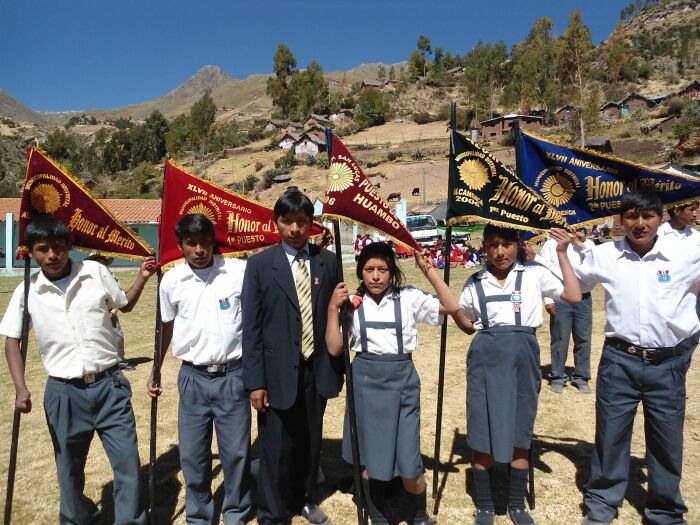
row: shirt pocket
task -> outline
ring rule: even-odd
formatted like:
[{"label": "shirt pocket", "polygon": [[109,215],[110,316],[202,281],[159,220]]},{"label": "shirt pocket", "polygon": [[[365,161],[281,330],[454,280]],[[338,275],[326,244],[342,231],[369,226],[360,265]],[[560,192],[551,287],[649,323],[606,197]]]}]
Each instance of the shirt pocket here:
[{"label": "shirt pocket", "polygon": [[235,293],[225,294],[218,297],[216,306],[220,323],[223,325],[240,325],[241,321],[241,307],[240,292],[233,292]]}]

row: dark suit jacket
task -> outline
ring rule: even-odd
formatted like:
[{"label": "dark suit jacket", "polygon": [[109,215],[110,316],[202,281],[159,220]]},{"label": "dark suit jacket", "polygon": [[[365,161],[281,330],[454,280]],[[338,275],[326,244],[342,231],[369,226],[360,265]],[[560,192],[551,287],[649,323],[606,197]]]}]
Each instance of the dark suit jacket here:
[{"label": "dark suit jacket", "polygon": [[[270,406],[284,411],[294,404],[297,394],[301,338],[300,316],[294,277],[283,247],[279,244],[251,257],[247,263],[242,294],[242,313],[243,376],[244,386],[248,391],[266,387]],[[341,389],[342,360],[329,355],[325,340],[328,304],[337,282],[337,265],[334,253],[310,244],[310,271],[314,325],[314,351],[311,357],[317,390],[324,399],[336,397]]]}]

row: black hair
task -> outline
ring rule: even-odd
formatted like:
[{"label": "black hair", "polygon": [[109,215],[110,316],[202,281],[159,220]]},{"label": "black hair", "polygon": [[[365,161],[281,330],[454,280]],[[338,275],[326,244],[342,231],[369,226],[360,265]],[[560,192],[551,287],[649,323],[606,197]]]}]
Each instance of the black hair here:
[{"label": "black hair", "polygon": [[273,217],[275,221],[281,216],[291,213],[303,212],[311,220],[313,219],[314,209],[313,205],[308,197],[296,187],[289,187],[281,197],[275,203],[273,211]]},{"label": "black hair", "polygon": [[680,205],[672,206],[667,209],[667,211],[670,217],[674,217],[675,216],[677,211],[681,211],[688,207],[692,206],[693,205],[698,205],[698,201],[691,201]]},{"label": "black hair", "polygon": [[383,242],[375,242],[367,246],[361,251],[357,263],[356,274],[360,283],[356,293],[359,295],[364,295],[366,288],[363,281],[363,271],[366,264],[370,259],[379,259],[386,263],[390,273],[390,278],[389,287],[396,298],[405,281],[405,276],[397,264],[395,254],[392,248],[387,244]]},{"label": "black hair", "polygon": [[655,211],[659,216],[663,216],[663,203],[657,193],[647,190],[637,190],[635,191],[629,192],[622,197],[620,207],[620,217],[621,219],[628,210],[646,211]]},{"label": "black hair", "polygon": [[25,227],[24,234],[24,244],[31,250],[36,243],[43,240],[62,240],[70,245],[70,233],[65,224],[61,222],[58,218],[52,215],[39,215],[32,218]]},{"label": "black hair", "polygon": [[588,231],[587,232],[587,228],[582,226],[583,227],[576,228],[577,233],[579,231],[580,231],[587,235]]},{"label": "black hair", "polygon": [[190,235],[199,234],[208,235],[213,241],[215,238],[214,224],[204,214],[188,214],[181,218],[175,226],[175,231],[178,243],[181,244],[185,236]]},{"label": "black hair", "polygon": [[488,223],[485,227],[483,231],[483,241],[485,244],[487,237],[492,235],[496,235],[506,240],[518,243],[520,242],[520,233],[518,230]]}]

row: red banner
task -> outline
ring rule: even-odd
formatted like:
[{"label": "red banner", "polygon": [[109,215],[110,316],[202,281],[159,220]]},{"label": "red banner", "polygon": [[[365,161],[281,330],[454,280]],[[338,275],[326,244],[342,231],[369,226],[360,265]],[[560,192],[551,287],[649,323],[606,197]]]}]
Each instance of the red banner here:
[{"label": "red banner", "polygon": [[[38,148],[33,147],[28,150],[28,166],[21,201],[19,224],[19,238],[22,243],[26,225],[33,216],[40,214],[49,214],[55,216],[67,226],[71,234],[71,242],[73,247],[117,257],[137,259],[153,255],[154,251],[145,241],[123,224],[93,196],[89,190],[66,169],[51,159]],[[26,246],[19,246],[18,255],[26,251]]]},{"label": "red banner", "polygon": [[[165,266],[183,257],[175,235],[175,225],[185,215],[198,213],[204,215],[214,223],[216,243],[221,253],[235,255],[276,244],[282,240],[273,219],[273,208],[249,199],[190,174],[167,160],[165,167],[163,202],[163,208],[159,230],[159,249],[161,266]],[[314,237],[327,231],[323,226],[313,222],[309,237]]]},{"label": "red banner", "polygon": [[420,251],[423,249],[392,211],[390,207],[384,202],[347,149],[337,137],[332,135],[332,156],[327,177],[327,188],[324,201],[323,212],[324,217],[329,218],[346,219],[376,230],[386,235],[407,248]]}]

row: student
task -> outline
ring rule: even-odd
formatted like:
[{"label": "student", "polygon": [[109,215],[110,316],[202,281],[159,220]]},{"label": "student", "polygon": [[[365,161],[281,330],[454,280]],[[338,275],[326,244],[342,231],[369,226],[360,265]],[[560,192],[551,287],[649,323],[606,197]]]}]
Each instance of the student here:
[{"label": "student", "polygon": [[693,227],[697,220],[698,201],[696,200],[684,204],[668,208],[670,219],[659,227],[658,232],[659,236],[670,236],[676,240],[687,241],[696,245],[700,244],[700,233]]},{"label": "student", "polygon": [[678,243],[657,235],[663,214],[661,199],[654,193],[640,191],[626,194],[621,200],[620,217],[625,238],[596,247],[576,271],[584,289],[589,289],[599,282],[604,287],[606,316],[605,341],[596,383],[596,432],[590,479],[584,490],[585,525],[610,524],[622,504],[627,488],[633,423],[639,402],[643,403],[645,422],[646,461],[648,469],[647,499],[644,510],[645,521],[656,525],[685,524],[684,514],[687,510],[680,493],[683,445],[683,429],[686,400],[685,379],[690,357],[700,326],[695,310],[696,301],[695,286],[700,280],[700,249],[679,249]]},{"label": "student", "polygon": [[455,318],[459,327],[467,333],[478,332],[470,347],[467,360],[467,436],[472,455],[476,508],[474,524],[489,525],[494,524],[494,505],[491,492],[491,468],[494,462],[511,464],[507,513],[514,524],[535,524],[524,505],[528,470],[528,453],[531,443],[541,381],[539,347],[534,331],[542,324],[542,296],[574,303],[581,301],[580,289],[566,253],[570,238],[564,230],[553,228],[550,236],[557,241],[556,251],[563,276],[563,284],[549,269],[534,263],[520,263],[517,259],[519,248],[519,231],[489,224],[484,229],[483,248],[486,258],[486,266],[467,280],[460,298],[460,305],[468,321],[460,325],[460,318]]},{"label": "student", "polygon": [[[170,270],[162,277],[160,289],[162,332],[161,361],[173,341],[173,356],[181,361],[177,384],[179,393],[178,424],[180,462],[185,480],[187,523],[213,524],[215,515],[212,491],[212,430],[216,430],[219,456],[224,476],[223,522],[227,525],[242,525],[250,512],[251,502],[249,479],[250,461],[250,410],[242,379],[241,316],[241,293],[246,263],[242,260],[225,258],[216,253],[214,225],[203,214],[191,214],[180,219],[175,228],[178,244],[186,261]],[[153,386],[153,371],[148,382],[148,392],[151,397],[160,396],[163,388]]]},{"label": "student", "polygon": [[[156,268],[153,256],[144,260],[132,287],[125,294],[107,268],[95,261],[73,262],[68,255],[71,248],[69,229],[55,217],[46,215],[33,218],[25,227],[24,242],[41,270],[31,275],[28,301],[30,318],[44,366],[49,374],[44,393],[44,409],[53,444],[60,491],[59,523],[87,525],[96,517],[96,506],[83,493],[85,482],[84,468],[92,438],[98,432],[114,474],[114,500],[115,524],[146,524],[146,514],[139,497],[140,467],[134,415],[131,404],[131,387],[119,368],[119,337],[112,327],[111,310],[115,308],[127,313],[133,309],[148,279]],[[25,370],[19,349],[24,307],[24,287],[21,283],[14,292],[0,326],[0,334],[7,336],[5,350],[9,368],[16,391],[16,409],[25,414],[32,410],[31,395],[25,382]]]},{"label": "student", "polygon": [[[404,276],[397,264],[393,252],[387,245],[376,243],[363,249],[355,271],[361,283],[356,296],[361,301],[353,313],[351,333],[351,349],[357,354],[352,366],[363,483],[372,524],[387,524],[384,507],[385,482],[401,476],[413,525],[425,525],[433,523],[426,513],[426,485],[420,450],[420,381],[411,359],[417,348],[417,323],[422,322],[436,326],[442,324],[442,314],[458,315],[459,306],[439,274],[418,252],[414,252],[417,265],[437,292],[438,298],[409,286],[403,287]],[[343,352],[338,310],[349,297],[347,285],[339,282],[329,305],[326,338],[329,354],[339,356]],[[348,463],[352,461],[347,413],[343,441],[343,457]]]},{"label": "student", "polygon": [[[573,305],[563,301],[544,297],[545,309],[550,316],[551,352],[551,371],[548,378],[552,392],[561,394],[567,382],[583,393],[590,394],[592,390],[588,384],[591,376],[590,363],[592,324],[592,298],[590,292],[582,293],[582,302]],[[570,243],[567,249],[567,256],[573,268],[581,265],[586,255],[596,245],[587,236],[586,227],[579,227],[575,233],[577,242]],[[557,239],[551,238],[545,242],[539,255],[545,266],[555,269],[555,273],[561,275],[556,251]],[[569,377],[565,372],[569,344],[572,334],[574,342],[574,368],[573,375]]]},{"label": "student", "polygon": [[328,303],[338,280],[335,255],[306,241],[312,223],[313,206],[309,198],[296,188],[289,188],[275,203],[273,216],[282,239],[281,243],[251,257],[247,265],[243,289],[243,381],[253,406],[258,413],[258,426],[260,461],[257,495],[258,521],[263,525],[288,523],[293,513],[299,513],[313,525],[327,525],[331,519],[316,505],[316,485],[319,468],[324,413],[327,399],[337,397],[341,386],[342,360],[331,358],[326,349],[325,336]]}]

